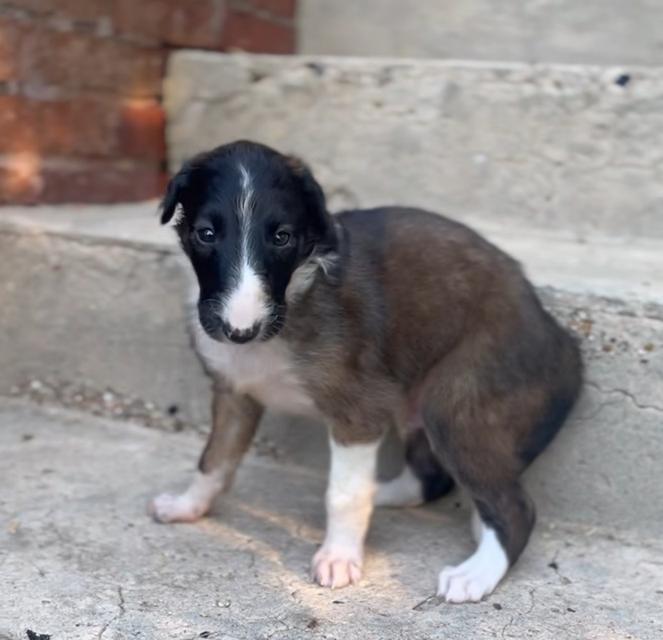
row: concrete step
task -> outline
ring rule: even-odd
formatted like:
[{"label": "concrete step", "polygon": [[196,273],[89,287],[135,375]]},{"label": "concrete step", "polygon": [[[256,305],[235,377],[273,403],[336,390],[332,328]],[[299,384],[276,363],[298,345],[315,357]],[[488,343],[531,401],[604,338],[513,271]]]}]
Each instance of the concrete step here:
[{"label": "concrete step", "polygon": [[[188,344],[181,303],[185,291],[173,231],[157,226],[156,202],[116,207],[82,207],[6,208],[0,212],[0,277],[3,305],[0,317],[0,393],[26,393],[39,401],[55,401],[106,414],[134,417],[154,426],[192,425],[204,431],[208,426],[209,386]],[[627,247],[609,238],[580,242],[541,232],[527,234],[505,225],[496,230],[489,217],[475,226],[522,261],[551,310],[581,337],[588,368],[588,387],[572,421],[526,476],[544,519],[657,535],[663,525],[663,490],[657,453],[663,446],[663,319],[662,293],[663,243],[635,240]],[[276,452],[290,463],[318,470],[327,463],[324,430],[305,421],[268,416],[257,448]],[[108,404],[103,393],[109,387],[113,393]],[[179,409],[175,419],[167,414],[170,407]]]},{"label": "concrete step", "polygon": [[535,637],[544,640],[658,640],[663,634],[663,577],[661,536],[627,535],[606,527],[569,526],[553,521],[540,522],[525,553],[510,575],[488,600],[476,605],[445,605],[433,597],[437,572],[445,564],[459,562],[471,552],[467,511],[452,498],[426,508],[376,511],[368,541],[365,577],[358,586],[337,592],[318,588],[308,580],[309,559],[322,538],[324,473],[269,457],[251,456],[242,467],[233,493],[219,500],[213,515],[193,525],[157,525],[146,516],[145,505],[154,492],[183,487],[202,442],[194,433],[166,434],[126,423],[112,422],[74,412],[41,408],[18,401],[0,401],[0,477],[11,480],[0,488],[0,560],[4,595],[0,607],[0,639],[25,640],[27,630],[57,639],[132,638],[187,640],[204,637],[221,640],[325,638],[329,640],[367,640],[469,638],[478,639]]},{"label": "concrete step", "polygon": [[569,0],[547,0],[543,2],[501,2],[497,0],[463,0],[453,3],[436,0],[365,0],[360,3],[350,0],[298,0],[298,41],[300,53],[369,56],[396,56],[539,62],[606,64],[663,64],[663,41],[657,25],[663,22],[663,5],[653,0],[607,0],[584,2]]},{"label": "concrete step", "polygon": [[585,239],[598,232],[621,237],[663,237],[663,67],[622,69],[591,66],[531,65],[512,63],[323,57],[244,56],[182,51],[171,56],[165,88],[171,168],[199,150],[242,137],[256,139],[299,154],[311,163],[334,208],[398,203],[421,206],[461,217],[490,213],[497,224],[515,224],[547,231],[554,229]]}]

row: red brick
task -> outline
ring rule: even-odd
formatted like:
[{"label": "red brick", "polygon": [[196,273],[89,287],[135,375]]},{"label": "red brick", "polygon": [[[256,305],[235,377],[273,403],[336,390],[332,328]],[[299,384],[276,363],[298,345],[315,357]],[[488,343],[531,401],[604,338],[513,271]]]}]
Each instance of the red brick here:
[{"label": "red brick", "polygon": [[164,53],[160,50],[74,32],[61,32],[42,27],[35,27],[23,36],[19,64],[19,73],[23,82],[39,87],[52,87],[67,91],[86,89],[101,90],[137,97],[159,95],[161,88]]},{"label": "red brick", "polygon": [[29,100],[18,96],[0,96],[0,153],[15,152],[39,152],[38,137],[39,119]]},{"label": "red brick", "polygon": [[141,200],[157,197],[163,193],[165,177],[158,167],[150,164],[135,164],[119,161],[77,161],[16,155],[0,159],[0,204],[15,203],[29,204],[38,203],[65,203],[69,202],[94,203],[106,203]]},{"label": "red brick", "polygon": [[249,52],[256,52],[280,54],[293,53],[295,48],[295,36],[293,27],[278,24],[248,12],[232,10],[227,13],[222,43],[223,48],[229,50],[237,49]]},{"label": "red brick", "polygon": [[15,80],[18,76],[17,62],[18,54],[18,50],[22,28],[20,24],[15,21],[5,18],[0,18],[0,82],[5,82],[11,80]]},{"label": "red brick", "polygon": [[118,140],[121,154],[134,158],[150,159],[160,161],[164,159],[166,154],[165,141],[165,112],[158,102],[151,100],[134,100],[124,102],[121,108],[118,135]]},{"label": "red brick", "polygon": [[93,155],[111,155],[115,151],[112,147],[117,145],[112,110],[98,101],[82,98],[75,101],[37,101],[21,96],[1,96],[0,101],[0,132],[7,131],[6,135],[0,135],[0,153],[17,152]]},{"label": "red brick", "polygon": [[0,16],[0,82],[5,82],[20,95],[0,95],[0,155],[0,202],[105,202],[128,201],[161,195],[166,177],[161,170],[165,156],[163,111],[159,103],[166,47],[177,46],[218,49],[242,49],[255,52],[292,53],[296,44],[293,23],[296,0],[15,0],[7,6],[25,10],[17,13],[22,19],[9,18],[11,11]]},{"label": "red brick", "polygon": [[44,185],[40,172],[40,161],[38,157],[29,154],[23,155],[17,155],[6,158],[0,157],[0,204],[33,203],[38,201]]},{"label": "red brick", "polygon": [[166,43],[171,45],[201,48],[218,48],[220,43],[225,3],[224,0],[197,0],[193,2],[184,2],[180,0],[124,0],[116,0],[114,4],[113,22],[116,32],[122,35],[142,37],[156,43]]},{"label": "red brick", "polygon": [[[47,0],[43,3],[47,6],[53,14],[79,22],[84,22],[97,23],[101,20],[109,20],[112,16],[114,0]],[[139,4],[141,0],[136,3]]]},{"label": "red brick", "polygon": [[158,163],[165,157],[164,134],[164,115],[161,107],[155,100],[111,100],[105,96],[96,97],[84,96],[69,100],[39,101],[20,96],[0,96],[0,153],[24,152],[89,157],[127,157],[153,160]]},{"label": "red brick", "polygon": [[162,194],[164,179],[159,167],[151,165],[138,165],[116,162],[98,162],[93,165],[87,163],[73,163],[62,166],[48,165],[42,170],[43,188],[40,198],[41,202],[57,203],[76,202],[92,202],[103,203],[136,201],[157,197]]},{"label": "red brick", "polygon": [[95,22],[111,17],[113,0],[11,0],[7,3],[10,7],[14,7],[24,10],[38,18],[53,18],[69,20],[80,22]]},{"label": "red brick", "polygon": [[226,4],[224,0],[199,0],[195,2],[184,3],[179,0],[169,0],[169,17],[164,37],[165,42],[174,46],[206,48],[218,49],[221,45],[225,11]]},{"label": "red brick", "polygon": [[115,33],[125,36],[136,36],[148,39],[158,43],[164,41],[164,34],[168,20],[168,13],[169,9],[167,0],[128,0],[115,0],[113,7],[113,25]]}]

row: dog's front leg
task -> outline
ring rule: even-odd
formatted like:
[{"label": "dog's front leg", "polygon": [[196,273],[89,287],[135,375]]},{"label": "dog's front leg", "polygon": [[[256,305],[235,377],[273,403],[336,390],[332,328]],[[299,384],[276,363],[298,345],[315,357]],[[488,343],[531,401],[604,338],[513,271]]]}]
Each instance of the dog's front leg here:
[{"label": "dog's front leg", "polygon": [[255,434],[263,409],[260,405],[248,396],[234,394],[224,389],[215,387],[212,409],[213,419],[212,429],[199,462],[199,469],[188,489],[180,495],[162,494],[152,500],[148,509],[151,515],[160,522],[193,521],[203,516],[210,509],[215,498],[220,492],[228,490],[231,486],[238,466],[249,447]]},{"label": "dog's front leg", "polygon": [[377,456],[380,440],[370,443],[342,445],[331,437],[331,461],[328,487],[326,497],[327,520],[325,540],[313,559],[312,568],[314,578],[320,585],[333,588],[340,588],[356,582],[361,578],[363,559],[363,546],[373,508],[373,499],[376,487],[376,478]]}]

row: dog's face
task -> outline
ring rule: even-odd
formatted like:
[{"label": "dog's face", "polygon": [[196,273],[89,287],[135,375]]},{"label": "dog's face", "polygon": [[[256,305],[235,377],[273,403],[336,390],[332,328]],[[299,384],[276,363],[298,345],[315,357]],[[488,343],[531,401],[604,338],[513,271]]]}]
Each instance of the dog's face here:
[{"label": "dog's face", "polygon": [[326,210],[323,192],[308,170],[298,159],[282,155],[263,145],[243,141],[222,146],[190,160],[171,181],[162,204],[162,223],[167,224],[180,204],[182,213],[177,222],[177,229],[183,249],[190,259],[199,283],[198,313],[202,327],[213,339],[244,343],[253,340],[266,340],[277,334],[285,320],[287,303],[303,293],[321,268],[328,273],[332,272],[338,242],[334,224]]}]

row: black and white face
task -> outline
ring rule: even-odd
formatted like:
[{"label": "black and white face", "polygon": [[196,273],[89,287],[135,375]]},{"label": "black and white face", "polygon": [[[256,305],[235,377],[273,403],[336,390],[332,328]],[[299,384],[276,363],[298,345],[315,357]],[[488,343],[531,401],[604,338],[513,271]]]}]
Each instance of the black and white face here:
[{"label": "black and white face", "polygon": [[255,143],[236,142],[198,156],[186,164],[170,183],[163,204],[162,223],[169,222],[179,204],[183,209],[176,225],[183,249],[190,259],[199,284],[198,312],[201,325],[209,336],[217,340],[244,343],[254,340],[266,340],[277,334],[284,323],[288,301],[301,294],[311,282],[317,270],[333,261],[337,242],[332,220],[326,210],[322,191],[302,162]]}]

